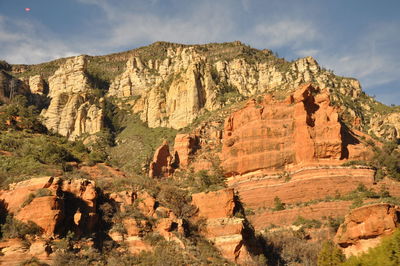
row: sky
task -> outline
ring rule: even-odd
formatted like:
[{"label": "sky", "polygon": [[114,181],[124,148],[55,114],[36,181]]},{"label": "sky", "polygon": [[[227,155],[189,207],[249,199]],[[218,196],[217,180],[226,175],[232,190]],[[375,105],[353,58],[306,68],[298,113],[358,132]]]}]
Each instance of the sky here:
[{"label": "sky", "polygon": [[335,74],[359,79],[365,92],[384,103],[400,105],[400,1],[396,0],[208,0],[0,0],[0,58],[14,64],[20,63],[29,64],[45,62],[56,58],[82,54],[99,55],[123,51],[151,44],[156,41],[166,41],[189,44],[196,44],[214,42],[225,42],[238,40],[255,48],[272,50],[289,61],[302,57],[312,56],[325,68],[333,70]]}]

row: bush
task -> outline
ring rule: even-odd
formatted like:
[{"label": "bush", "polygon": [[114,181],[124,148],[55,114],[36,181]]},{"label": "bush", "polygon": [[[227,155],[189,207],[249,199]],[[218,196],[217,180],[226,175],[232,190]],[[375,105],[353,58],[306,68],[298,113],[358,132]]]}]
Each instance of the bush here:
[{"label": "bush", "polygon": [[14,219],[12,215],[8,215],[6,218],[6,222],[2,225],[1,226],[1,231],[2,237],[3,239],[14,238],[19,238],[23,239],[28,235],[38,235],[42,233],[42,229],[39,227],[34,223],[30,221],[28,223],[24,223],[18,220]]},{"label": "bush", "polygon": [[26,96],[18,95],[11,100],[11,103],[1,106],[0,107],[0,130],[6,130],[10,128],[15,130],[19,130],[23,129],[30,130],[36,132],[45,132],[46,130],[42,124],[39,119],[39,113],[35,106],[31,105],[28,105],[28,100],[24,97]]},{"label": "bush", "polygon": [[298,231],[282,231],[272,232],[268,233],[263,236],[265,243],[267,249],[268,261],[272,265],[316,265],[319,251],[320,251],[321,245],[319,242],[310,242],[306,240],[305,232],[300,230]]},{"label": "bush", "polygon": [[305,219],[304,217],[300,216],[298,216],[296,220],[293,223],[293,225],[300,226],[302,226],[306,228],[320,228],[322,224],[322,222],[314,219]]},{"label": "bush", "polygon": [[339,265],[343,262],[344,262],[345,258],[343,254],[340,249],[336,247],[332,241],[326,241],[323,245],[321,250],[319,254],[318,255],[318,266],[332,266]]},{"label": "bush", "polygon": [[285,205],[277,195],[274,199],[274,206],[273,211],[278,211],[283,210],[285,209]]}]

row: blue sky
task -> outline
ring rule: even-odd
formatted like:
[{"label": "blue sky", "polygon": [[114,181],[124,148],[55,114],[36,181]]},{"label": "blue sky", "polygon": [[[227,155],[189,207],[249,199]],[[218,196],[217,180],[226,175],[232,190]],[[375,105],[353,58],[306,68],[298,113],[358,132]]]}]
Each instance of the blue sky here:
[{"label": "blue sky", "polygon": [[[157,41],[167,41],[190,44],[195,43],[222,42],[238,40],[260,49],[269,48],[288,60],[310,55],[316,58],[322,67],[334,70],[336,74],[358,78],[366,92],[387,104],[400,104],[400,1],[396,0],[200,0],[0,0],[0,59],[4,59],[11,63],[38,63],[61,57],[82,54],[99,55],[136,48]],[[24,11],[26,7],[32,8],[29,12]]]}]

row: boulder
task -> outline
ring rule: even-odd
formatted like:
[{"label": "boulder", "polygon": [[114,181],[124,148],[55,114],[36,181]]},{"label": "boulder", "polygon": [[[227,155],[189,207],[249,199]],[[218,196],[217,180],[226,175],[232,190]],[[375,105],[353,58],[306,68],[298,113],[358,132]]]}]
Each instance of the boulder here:
[{"label": "boulder", "polygon": [[390,235],[399,227],[400,207],[390,204],[382,203],[380,204],[368,205],[353,210],[350,214],[346,215],[344,223],[340,225],[334,239],[335,243],[339,245],[343,250],[346,256],[357,255],[368,250],[368,249],[376,246],[381,242],[382,237]]}]

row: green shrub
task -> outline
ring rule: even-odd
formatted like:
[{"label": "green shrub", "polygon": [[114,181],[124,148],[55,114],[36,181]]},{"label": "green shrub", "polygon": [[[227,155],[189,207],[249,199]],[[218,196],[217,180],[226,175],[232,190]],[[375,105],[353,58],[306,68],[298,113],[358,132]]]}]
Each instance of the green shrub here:
[{"label": "green shrub", "polygon": [[274,206],[273,211],[280,211],[285,209],[285,205],[277,195],[274,199]]},{"label": "green shrub", "polygon": [[322,224],[322,222],[314,219],[307,219],[301,216],[298,216],[296,220],[293,223],[293,225],[300,226],[307,228],[320,228]]},{"label": "green shrub", "polygon": [[19,238],[23,239],[28,235],[38,235],[42,233],[42,229],[39,227],[34,223],[30,221],[28,223],[24,223],[18,220],[14,219],[12,215],[8,215],[6,218],[6,222],[2,225],[1,226],[1,231],[2,237],[3,239],[14,238]]},{"label": "green shrub", "polygon": [[345,261],[345,258],[343,254],[339,248],[335,246],[333,242],[331,241],[326,241],[323,245],[321,250],[319,254],[318,255],[318,266],[332,266],[341,265],[341,263]]}]

